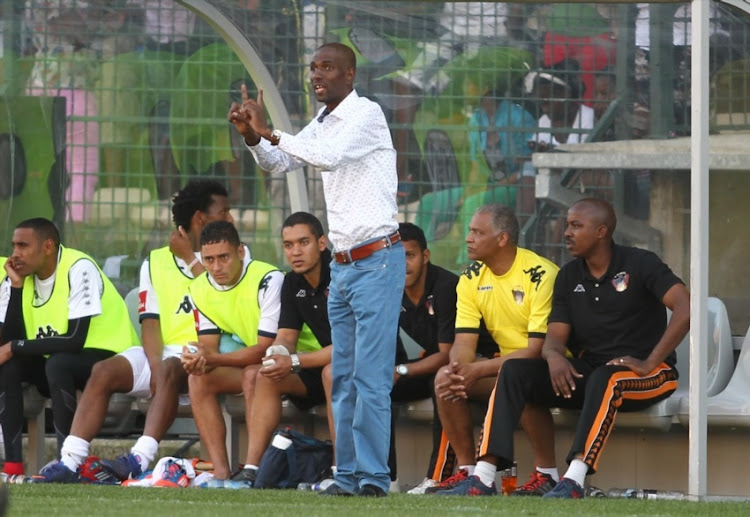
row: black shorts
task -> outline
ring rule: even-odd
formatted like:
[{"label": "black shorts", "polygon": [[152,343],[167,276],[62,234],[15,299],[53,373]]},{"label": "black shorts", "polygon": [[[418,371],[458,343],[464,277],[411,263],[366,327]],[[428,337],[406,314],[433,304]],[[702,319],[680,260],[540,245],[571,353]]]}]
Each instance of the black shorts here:
[{"label": "black shorts", "polygon": [[318,405],[326,403],[325,392],[322,381],[322,367],[318,368],[306,368],[301,370],[298,375],[300,379],[305,386],[307,393],[307,397],[302,397],[288,396],[287,398],[299,409],[303,411]]}]

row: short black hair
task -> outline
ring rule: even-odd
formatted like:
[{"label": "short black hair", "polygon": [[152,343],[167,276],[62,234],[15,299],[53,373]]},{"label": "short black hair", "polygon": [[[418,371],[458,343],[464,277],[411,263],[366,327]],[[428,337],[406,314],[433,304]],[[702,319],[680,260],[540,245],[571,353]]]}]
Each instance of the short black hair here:
[{"label": "short black hair", "polygon": [[286,228],[301,224],[307,225],[316,239],[320,239],[324,234],[323,226],[319,219],[311,213],[299,211],[301,212],[296,212],[287,217],[282,226],[282,232],[284,228]]},{"label": "short black hair", "polygon": [[413,223],[406,222],[399,224],[399,232],[402,241],[417,241],[421,251],[425,251],[427,248],[427,244],[425,234],[421,228]]},{"label": "short black hair", "polygon": [[27,219],[17,224],[16,229],[32,229],[37,237],[43,242],[48,239],[52,240],[56,248],[59,248],[61,241],[60,234],[54,223],[48,219],[39,217],[40,218],[35,218]]},{"label": "short black hair", "polygon": [[225,221],[215,221],[206,225],[203,229],[200,236],[200,245],[213,244],[225,241],[236,247],[240,246],[241,242],[236,228],[232,223]]},{"label": "short black hair", "polygon": [[228,193],[225,187],[215,180],[207,179],[196,179],[188,182],[173,198],[172,213],[173,217],[173,221],[176,227],[183,227],[186,231],[190,231],[190,223],[193,216],[197,211],[206,212],[214,201],[211,197],[215,195],[228,197]]}]

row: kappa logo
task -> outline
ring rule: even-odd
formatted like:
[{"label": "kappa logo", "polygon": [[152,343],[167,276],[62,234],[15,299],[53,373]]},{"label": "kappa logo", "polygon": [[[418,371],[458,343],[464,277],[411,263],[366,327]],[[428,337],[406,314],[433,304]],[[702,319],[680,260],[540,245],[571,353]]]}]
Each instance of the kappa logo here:
[{"label": "kappa logo", "polygon": [[189,296],[185,295],[182,302],[181,302],[176,311],[175,314],[180,314],[178,313],[183,312],[186,314],[192,314],[193,308]]},{"label": "kappa logo", "polygon": [[54,329],[50,325],[46,325],[46,331],[43,327],[38,327],[38,332],[35,339],[40,339],[52,337],[61,335]]},{"label": "kappa logo", "polygon": [[296,294],[295,296],[298,298],[305,298],[307,293],[305,289],[300,289]]},{"label": "kappa logo", "polygon": [[586,292],[584,287],[583,285],[579,283],[574,289],[573,292]]}]

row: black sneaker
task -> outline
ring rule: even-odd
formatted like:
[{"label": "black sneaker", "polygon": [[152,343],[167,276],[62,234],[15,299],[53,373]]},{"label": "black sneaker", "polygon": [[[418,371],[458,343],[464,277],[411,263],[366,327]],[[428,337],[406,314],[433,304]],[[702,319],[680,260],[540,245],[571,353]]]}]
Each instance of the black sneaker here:
[{"label": "black sneaker", "polygon": [[251,487],[255,483],[257,475],[258,470],[249,468],[242,468],[242,469],[230,477],[230,480],[235,481],[241,481],[250,483]]},{"label": "black sneaker", "polygon": [[557,484],[549,474],[542,473],[535,469],[531,475],[529,481],[520,487],[519,487],[510,495],[515,496],[532,496],[540,497],[554,489]]},{"label": "black sneaker", "polygon": [[371,484],[365,484],[360,487],[357,493],[358,496],[371,497],[386,497],[388,494],[381,488],[375,485]]}]

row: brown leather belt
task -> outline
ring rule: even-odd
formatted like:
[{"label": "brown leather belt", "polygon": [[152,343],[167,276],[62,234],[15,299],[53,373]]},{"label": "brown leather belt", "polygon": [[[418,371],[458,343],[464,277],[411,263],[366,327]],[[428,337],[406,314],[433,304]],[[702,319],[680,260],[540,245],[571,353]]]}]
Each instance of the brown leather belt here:
[{"label": "brown leather belt", "polygon": [[397,231],[392,234],[372,242],[344,251],[334,253],[333,256],[337,263],[344,264],[348,264],[358,260],[361,260],[380,250],[391,246],[397,243],[401,240],[400,233]]}]

